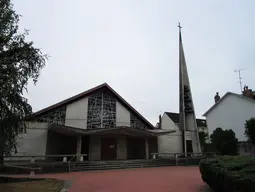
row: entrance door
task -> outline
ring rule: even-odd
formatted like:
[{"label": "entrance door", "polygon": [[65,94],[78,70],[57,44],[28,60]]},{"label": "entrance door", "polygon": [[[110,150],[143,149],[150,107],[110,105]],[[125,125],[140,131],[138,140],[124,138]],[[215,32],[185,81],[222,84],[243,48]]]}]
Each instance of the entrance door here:
[{"label": "entrance door", "polygon": [[[156,153],[158,153],[158,142],[157,138],[151,138],[148,140],[149,146],[149,154]],[[151,154],[150,157],[151,158],[152,158]]]},{"label": "entrance door", "polygon": [[140,138],[128,138],[127,143],[127,158],[130,159],[144,159],[146,158],[145,149],[145,140]]},{"label": "entrance door", "polygon": [[117,152],[116,139],[114,138],[102,138],[101,141],[101,159],[104,160],[116,160],[117,158]]},{"label": "entrance door", "polygon": [[89,156],[88,158],[89,152],[90,138],[90,136],[83,136],[82,138],[82,142],[81,153],[85,155],[83,156],[84,160],[89,160]]},{"label": "entrance door", "polygon": [[190,140],[186,140],[187,153],[193,153],[192,141]]}]

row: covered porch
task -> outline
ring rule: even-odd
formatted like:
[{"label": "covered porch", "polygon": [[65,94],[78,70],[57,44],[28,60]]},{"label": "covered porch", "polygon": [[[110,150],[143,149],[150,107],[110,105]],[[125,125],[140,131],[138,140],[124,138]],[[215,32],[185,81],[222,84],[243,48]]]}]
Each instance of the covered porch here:
[{"label": "covered porch", "polygon": [[139,130],[129,127],[119,127],[103,129],[77,129],[77,128],[60,125],[52,125],[49,127],[46,151],[46,155],[61,154],[59,155],[72,154],[77,154],[77,161],[84,160],[84,161],[88,160],[92,161],[103,160],[115,160],[138,159],[147,159],[151,158],[150,153],[158,153],[158,142],[157,137],[158,135],[167,134],[174,131],[152,130]]}]

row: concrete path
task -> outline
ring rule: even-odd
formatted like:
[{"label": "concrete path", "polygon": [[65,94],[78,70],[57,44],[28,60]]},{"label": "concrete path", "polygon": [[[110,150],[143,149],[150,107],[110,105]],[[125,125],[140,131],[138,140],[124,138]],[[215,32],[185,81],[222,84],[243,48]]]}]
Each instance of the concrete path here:
[{"label": "concrete path", "polygon": [[136,192],[140,192],[144,191],[149,192],[200,192],[204,191],[205,185],[202,180],[200,174],[198,167],[181,167],[169,166],[171,167],[149,168],[130,169],[120,170],[99,171],[79,172],[57,174],[53,174],[37,175],[34,177],[47,178],[57,178],[66,180],[65,188],[70,192]]}]

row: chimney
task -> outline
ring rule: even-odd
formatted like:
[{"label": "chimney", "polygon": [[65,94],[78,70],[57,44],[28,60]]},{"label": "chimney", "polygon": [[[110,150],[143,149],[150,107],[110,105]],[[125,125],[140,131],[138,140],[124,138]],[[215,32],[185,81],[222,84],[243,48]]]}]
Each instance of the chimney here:
[{"label": "chimney", "polygon": [[248,86],[244,86],[243,95],[244,96],[249,98],[254,99],[252,91],[252,89],[248,89]]},{"label": "chimney", "polygon": [[214,98],[216,104],[220,99],[220,97],[218,92],[216,92],[216,94]]},{"label": "chimney", "polygon": [[160,114],[159,117],[159,127],[157,128],[161,129],[162,127],[162,118]]}]

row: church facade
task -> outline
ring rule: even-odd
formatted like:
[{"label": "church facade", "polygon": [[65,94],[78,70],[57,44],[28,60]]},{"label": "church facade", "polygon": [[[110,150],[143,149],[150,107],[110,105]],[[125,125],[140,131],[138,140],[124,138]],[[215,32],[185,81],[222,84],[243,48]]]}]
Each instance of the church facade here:
[{"label": "church facade", "polygon": [[[84,160],[114,160],[137,159],[149,159],[153,153],[157,153],[161,147],[158,138],[164,135],[170,135],[177,130],[165,130],[156,128],[129,104],[116,92],[107,84],[105,83],[75,96],[39,111],[27,118],[28,125],[27,132],[18,139],[18,151],[17,156],[41,156],[41,159],[45,159],[45,156],[58,155],[65,155],[76,154],[77,156],[82,156]],[[181,151],[172,151],[172,153],[181,153]]]}]

